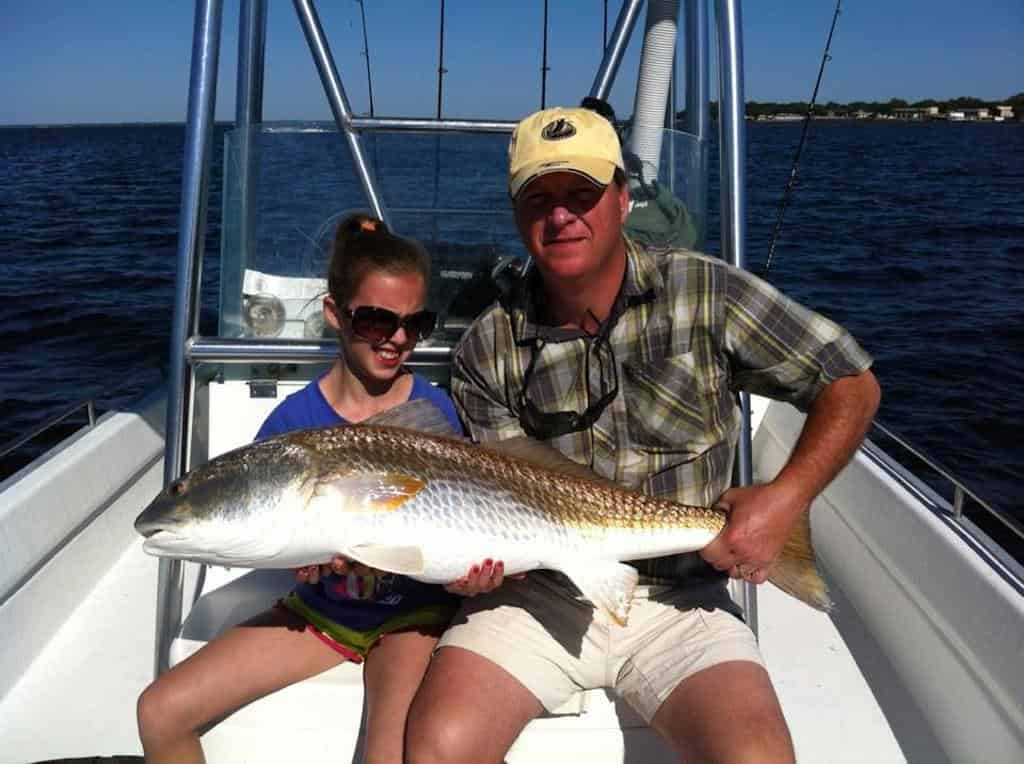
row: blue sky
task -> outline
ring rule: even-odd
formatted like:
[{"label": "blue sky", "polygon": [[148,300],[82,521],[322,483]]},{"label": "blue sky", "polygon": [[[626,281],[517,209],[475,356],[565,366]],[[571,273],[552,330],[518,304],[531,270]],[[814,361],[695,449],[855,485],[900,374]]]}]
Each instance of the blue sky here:
[{"label": "blue sky", "polygon": [[[20,124],[184,120],[194,8],[193,2],[0,0],[0,124]],[[946,98],[969,94],[996,101],[1024,89],[1024,0],[851,0],[844,4],[818,101]],[[539,106],[542,0],[446,0],[445,116],[515,118]],[[748,0],[743,10],[747,100],[806,100],[811,94],[835,0]],[[377,115],[432,116],[435,110],[439,3],[435,0],[365,0]],[[330,114],[290,0],[270,0],[265,111],[266,119],[327,119]],[[600,56],[604,0],[550,0],[548,105],[577,102],[588,90]],[[364,113],[368,104],[359,7],[353,0],[319,0],[318,9],[355,111]],[[225,0],[217,118],[232,119],[239,1]],[[629,113],[634,83],[622,75],[611,99],[621,115]],[[610,25],[622,0],[609,0]],[[622,71],[635,69],[636,45]]]}]

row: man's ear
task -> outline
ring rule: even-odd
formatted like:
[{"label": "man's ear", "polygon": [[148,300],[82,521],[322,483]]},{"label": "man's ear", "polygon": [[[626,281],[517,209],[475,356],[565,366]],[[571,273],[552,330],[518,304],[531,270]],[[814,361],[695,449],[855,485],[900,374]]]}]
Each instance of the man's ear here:
[{"label": "man's ear", "polygon": [[630,208],[629,201],[628,182],[623,182],[622,186],[619,189],[620,217],[620,224],[625,224],[627,218],[629,214]]}]

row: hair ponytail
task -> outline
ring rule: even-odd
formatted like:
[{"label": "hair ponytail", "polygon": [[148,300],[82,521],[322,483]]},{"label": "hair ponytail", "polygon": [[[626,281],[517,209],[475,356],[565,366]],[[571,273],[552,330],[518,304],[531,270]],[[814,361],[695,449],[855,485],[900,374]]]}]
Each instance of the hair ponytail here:
[{"label": "hair ponytail", "polygon": [[339,306],[344,306],[358,290],[367,273],[378,271],[394,274],[414,273],[422,276],[425,283],[429,282],[430,270],[429,257],[423,247],[414,240],[394,235],[383,221],[363,213],[355,213],[344,218],[337,227],[328,272],[328,289],[331,296]]}]

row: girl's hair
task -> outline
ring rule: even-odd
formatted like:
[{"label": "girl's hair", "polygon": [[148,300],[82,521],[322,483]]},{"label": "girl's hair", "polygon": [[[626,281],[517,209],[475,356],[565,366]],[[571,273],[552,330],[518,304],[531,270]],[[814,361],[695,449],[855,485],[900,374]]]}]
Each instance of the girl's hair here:
[{"label": "girl's hair", "polygon": [[430,269],[430,259],[424,248],[418,242],[392,234],[381,220],[367,214],[357,213],[345,217],[339,224],[335,235],[328,273],[328,291],[339,307],[344,307],[357,291],[363,279],[369,272],[382,271],[393,274],[415,273],[422,276],[425,283],[429,283]]}]

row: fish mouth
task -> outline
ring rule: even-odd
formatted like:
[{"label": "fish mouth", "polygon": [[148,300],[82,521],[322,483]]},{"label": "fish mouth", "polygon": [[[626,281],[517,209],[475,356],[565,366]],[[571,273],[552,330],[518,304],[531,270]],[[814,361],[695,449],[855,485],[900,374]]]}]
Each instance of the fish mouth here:
[{"label": "fish mouth", "polygon": [[137,532],[141,534],[143,537],[148,539],[156,534],[161,532],[162,529],[147,526],[142,528],[137,522],[135,527]]},{"label": "fish mouth", "polygon": [[135,531],[147,539],[162,531],[173,532],[187,522],[186,506],[178,506],[170,505],[161,495],[148,505],[135,519],[134,525]]},{"label": "fish mouth", "polygon": [[148,539],[159,533],[166,533],[174,535],[165,522],[148,520],[144,514],[135,521],[134,525],[135,529],[139,534]]},{"label": "fish mouth", "polygon": [[175,556],[175,551],[176,543],[182,540],[181,536],[171,531],[161,528],[151,528],[144,532],[145,540],[143,543],[143,549],[146,553],[158,556]]}]

